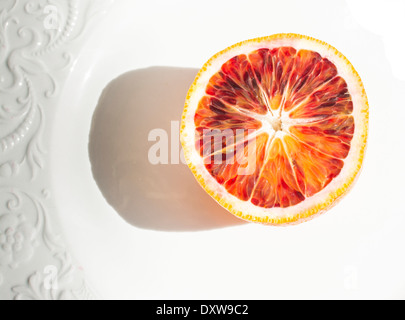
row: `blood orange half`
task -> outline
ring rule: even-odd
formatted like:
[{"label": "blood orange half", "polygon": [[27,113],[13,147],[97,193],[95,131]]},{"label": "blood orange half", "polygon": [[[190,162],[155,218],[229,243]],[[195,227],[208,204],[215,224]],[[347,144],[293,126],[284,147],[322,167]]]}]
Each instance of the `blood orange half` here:
[{"label": "blood orange half", "polygon": [[230,47],[212,57],[201,69],[190,89],[186,100],[181,129],[181,139],[187,163],[202,187],[221,205],[235,215],[248,221],[274,225],[294,224],[308,220],[324,212],[334,205],[352,186],[361,168],[367,141],[368,125],[368,102],[361,79],[349,61],[337,50],[324,42],[305,36],[294,34],[279,34],[246,41]]}]

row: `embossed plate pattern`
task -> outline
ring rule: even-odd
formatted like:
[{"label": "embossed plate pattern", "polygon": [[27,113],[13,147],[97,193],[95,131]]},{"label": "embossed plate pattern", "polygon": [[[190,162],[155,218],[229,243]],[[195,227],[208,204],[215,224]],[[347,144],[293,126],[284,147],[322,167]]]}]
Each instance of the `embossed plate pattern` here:
[{"label": "embossed plate pattern", "polygon": [[31,299],[35,300],[56,299],[86,299],[94,297],[87,285],[82,272],[71,256],[65,242],[61,237],[61,227],[53,209],[52,192],[49,188],[49,161],[48,152],[50,143],[49,132],[57,103],[64,81],[71,68],[82,38],[88,31],[93,19],[102,13],[111,2],[101,1],[57,0],[53,1],[13,0],[3,0],[0,5],[0,177],[0,299]]}]

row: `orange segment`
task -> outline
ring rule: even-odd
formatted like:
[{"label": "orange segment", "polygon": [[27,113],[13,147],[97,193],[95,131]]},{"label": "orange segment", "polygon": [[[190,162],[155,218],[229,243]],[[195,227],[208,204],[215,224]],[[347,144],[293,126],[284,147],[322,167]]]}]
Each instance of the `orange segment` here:
[{"label": "orange segment", "polygon": [[300,50],[297,54],[295,60],[294,67],[291,73],[289,91],[285,102],[284,109],[285,111],[289,111],[301,102],[321,86],[326,83],[337,75],[337,71],[335,65],[325,58],[322,58],[318,53],[307,50]]},{"label": "orange segment", "polygon": [[275,110],[280,109],[285,92],[290,76],[290,74],[293,68],[296,51],[294,48],[288,47],[282,47],[280,48],[276,48],[272,50],[266,49],[260,49],[249,54],[249,60],[257,78],[265,95],[267,103],[271,110]]},{"label": "orange segment", "polygon": [[[204,97],[200,102],[197,110],[195,114],[194,119],[196,126],[196,132],[195,136],[196,142],[196,148],[200,150],[200,155],[203,156],[209,155],[218,150],[222,149],[235,143],[240,140],[240,134],[244,137],[249,130],[253,131],[258,129],[262,126],[261,122],[257,120],[239,112],[238,110],[219,100],[213,97]],[[237,131],[242,129],[242,134]]]},{"label": "orange segment", "polygon": [[307,99],[293,109],[290,114],[290,117],[294,119],[301,118],[325,117],[343,114],[350,114],[353,110],[353,105],[350,94],[347,87],[346,80],[338,76],[326,82],[315,90]]},{"label": "orange segment", "polygon": [[298,186],[296,178],[288,156],[280,139],[276,138],[268,152],[268,160],[264,167],[251,200],[254,205],[266,208],[271,208],[278,207],[285,208],[299,203],[305,199],[305,198]]},{"label": "orange segment", "polygon": [[261,122],[251,117],[239,112],[238,110],[221,101],[216,98],[210,97],[204,97],[200,102],[197,112],[196,112],[194,120],[197,127],[202,127],[212,129],[257,129],[261,127]]},{"label": "orange segment", "polygon": [[230,105],[243,111],[249,111],[260,114],[267,114],[267,108],[262,96],[252,68],[245,54],[233,58],[226,62],[218,73],[212,77],[206,89],[206,93]]},{"label": "orange segment", "polygon": [[257,182],[264,160],[267,142],[269,138],[267,134],[262,134],[252,140],[246,141],[238,145],[224,149],[204,159],[205,166],[208,171],[216,180],[220,184],[224,186],[229,193],[245,201],[251,197],[253,189]]},{"label": "orange segment", "polygon": [[333,117],[326,120],[304,125],[297,125],[289,128],[290,133],[300,141],[309,145],[326,154],[339,159],[345,159],[349,153],[351,141],[355,130],[354,119],[352,116],[340,116],[338,117]]},{"label": "orange segment", "polygon": [[332,157],[320,152],[313,148],[303,143],[302,143],[290,136],[285,136],[284,140],[286,144],[288,156],[292,161],[295,175],[301,191],[307,198],[314,195],[326,187],[340,172],[343,167],[344,163],[343,161]]}]

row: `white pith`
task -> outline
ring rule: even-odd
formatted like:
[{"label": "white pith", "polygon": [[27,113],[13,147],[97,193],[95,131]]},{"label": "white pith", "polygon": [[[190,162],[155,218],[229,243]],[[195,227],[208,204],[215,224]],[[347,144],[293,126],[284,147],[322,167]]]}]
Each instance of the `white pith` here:
[{"label": "white pith", "polygon": [[[223,199],[236,210],[260,219],[268,218],[273,221],[282,218],[292,218],[301,212],[306,212],[325,202],[328,198],[335,199],[334,194],[340,189],[348,189],[347,184],[354,181],[347,181],[358,172],[364,150],[364,143],[367,132],[367,117],[368,107],[363,88],[358,78],[354,75],[353,70],[344,57],[336,53],[334,49],[328,46],[310,39],[302,38],[284,38],[258,42],[249,42],[245,45],[233,47],[212,61],[200,75],[197,81],[192,88],[193,94],[189,96],[187,103],[188,108],[183,119],[182,141],[185,151],[187,162],[196,168],[197,175],[214,194],[216,199]],[[349,154],[344,160],[345,164],[339,175],[326,187],[315,195],[294,206],[283,208],[265,208],[253,205],[250,201],[243,201],[232,195],[212,177],[205,167],[202,159],[194,146],[194,137],[195,131],[194,116],[200,100],[204,96],[206,87],[211,78],[221,67],[225,62],[237,55],[246,54],[261,48],[274,48],[283,46],[291,46],[298,51],[302,49],[318,52],[321,56],[328,59],[337,67],[338,75],[345,79],[353,102],[354,109],[352,114],[356,124]],[[287,134],[290,126],[305,122],[313,121],[315,119],[291,119],[288,111],[280,114],[269,114],[254,117],[262,122],[262,128],[258,130],[257,134],[267,132],[271,138],[276,137],[282,137]],[[282,131],[274,130],[275,121],[280,119],[282,124]]]}]

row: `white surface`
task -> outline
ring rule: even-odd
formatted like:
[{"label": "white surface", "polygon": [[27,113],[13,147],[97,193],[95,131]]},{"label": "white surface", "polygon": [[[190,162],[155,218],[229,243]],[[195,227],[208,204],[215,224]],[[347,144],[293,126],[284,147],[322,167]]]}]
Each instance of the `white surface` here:
[{"label": "white surface", "polygon": [[[143,1],[123,0],[118,2],[96,29],[83,47],[65,86],[52,130],[53,140],[51,151],[53,185],[57,206],[69,246],[82,265],[93,287],[104,298],[187,298],[222,299],[321,298],[405,298],[405,261],[403,255],[405,211],[400,201],[403,197],[405,150],[402,128],[405,114],[402,96],[405,85],[392,75],[391,66],[395,64],[394,55],[387,55],[382,38],[358,22],[372,14],[375,20],[390,21],[391,11],[381,17],[363,7],[363,11],[351,11],[343,0],[326,5],[324,1],[251,1],[248,6],[247,1]],[[355,187],[341,203],[328,214],[306,224],[287,228],[276,228],[253,225],[244,225],[199,232],[166,232],[142,229],[129,225],[107,204],[92,177],[87,145],[92,116],[101,92],[110,81],[126,72],[151,66],[165,66],[198,68],[215,53],[234,43],[247,39],[280,32],[292,32],[304,34],[326,41],[347,56],[362,77],[370,102],[370,140],[363,171]],[[397,40],[401,38],[401,29],[391,29]]]}]

